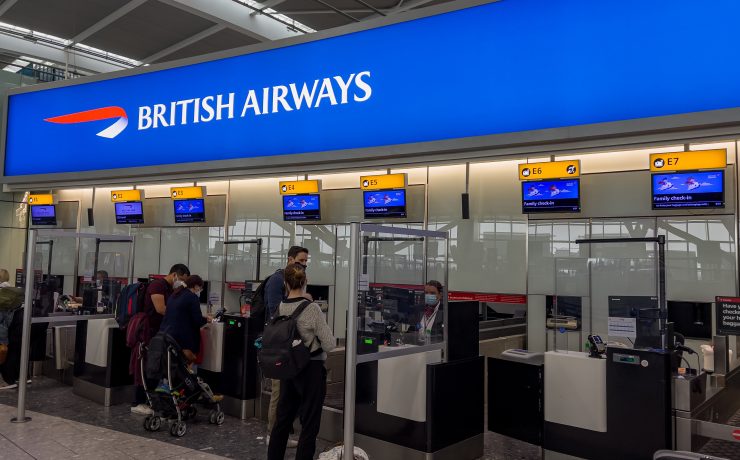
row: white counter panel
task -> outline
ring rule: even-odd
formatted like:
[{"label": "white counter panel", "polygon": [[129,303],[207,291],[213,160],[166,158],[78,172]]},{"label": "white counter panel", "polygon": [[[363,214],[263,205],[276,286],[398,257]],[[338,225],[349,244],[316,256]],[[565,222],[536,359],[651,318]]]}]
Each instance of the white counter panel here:
[{"label": "white counter panel", "polygon": [[545,389],[545,421],[600,432],[606,432],[607,428],[606,397],[606,359],[589,358],[588,354],[579,352],[557,352],[551,351],[545,353],[544,377]]},{"label": "white counter panel", "polygon": [[[441,349],[432,351],[378,360],[377,410],[379,412],[421,422],[426,422],[426,397],[427,393],[426,370],[427,364],[441,363]],[[379,350],[381,353],[385,349],[396,349],[400,347],[387,347],[381,346]]]}]

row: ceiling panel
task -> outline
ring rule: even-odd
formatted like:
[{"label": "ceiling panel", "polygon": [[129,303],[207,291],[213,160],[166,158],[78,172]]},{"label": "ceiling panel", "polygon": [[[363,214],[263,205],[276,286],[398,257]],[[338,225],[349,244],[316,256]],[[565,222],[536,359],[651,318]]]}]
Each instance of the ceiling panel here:
[{"label": "ceiling panel", "polygon": [[156,62],[162,62],[175,60],[194,56],[198,56],[218,51],[231,49],[252,44],[258,43],[258,41],[241,33],[229,29],[225,29],[202,40],[164,57]]},{"label": "ceiling panel", "polygon": [[194,35],[214,25],[212,22],[157,1],[149,1],[140,6],[127,15],[92,36],[82,43],[138,60],[143,59],[157,52]]},{"label": "ceiling panel", "polygon": [[71,38],[127,3],[127,0],[20,0],[0,18],[3,22],[67,39]]}]

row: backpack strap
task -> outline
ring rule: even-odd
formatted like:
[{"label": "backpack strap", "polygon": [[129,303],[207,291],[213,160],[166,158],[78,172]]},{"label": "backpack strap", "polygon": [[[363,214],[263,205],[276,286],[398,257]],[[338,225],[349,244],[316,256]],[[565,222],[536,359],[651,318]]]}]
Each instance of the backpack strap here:
[{"label": "backpack strap", "polygon": [[313,302],[308,300],[304,300],[294,311],[290,316],[291,319],[297,320],[297,319],[302,313],[302,312]]}]

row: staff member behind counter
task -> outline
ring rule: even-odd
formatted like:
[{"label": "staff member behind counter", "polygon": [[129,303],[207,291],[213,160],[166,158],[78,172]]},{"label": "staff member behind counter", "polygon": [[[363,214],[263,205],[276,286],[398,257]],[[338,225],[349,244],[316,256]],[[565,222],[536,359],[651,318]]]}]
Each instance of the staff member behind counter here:
[{"label": "staff member behind counter", "polygon": [[442,284],[435,280],[431,280],[426,283],[424,290],[425,292],[425,302],[424,309],[417,325],[417,330],[421,338],[428,336],[437,336],[443,334],[444,320],[444,315],[441,310],[443,290]]}]

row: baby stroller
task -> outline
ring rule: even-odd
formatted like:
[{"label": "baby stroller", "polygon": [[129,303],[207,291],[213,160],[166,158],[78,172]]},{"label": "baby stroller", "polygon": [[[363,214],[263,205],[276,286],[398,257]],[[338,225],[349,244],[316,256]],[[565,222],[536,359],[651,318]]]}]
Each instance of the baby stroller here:
[{"label": "baby stroller", "polygon": [[[213,393],[208,384],[191,372],[183,355],[181,348],[171,336],[160,332],[150,342],[148,347],[140,344],[139,362],[142,375],[147,377],[142,379],[147,398],[154,414],[146,417],[144,421],[144,428],[148,431],[157,431],[161,428],[163,420],[170,420],[170,435],[178,437],[184,436],[187,431],[186,421],[194,418],[197,414],[196,403],[210,410],[208,421],[212,424],[222,425],[225,417],[218,399]],[[155,388],[149,388],[146,382],[163,381],[167,383]],[[144,361],[142,356],[146,356],[146,368]]]}]

